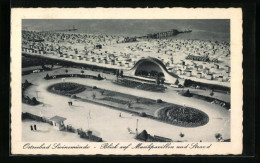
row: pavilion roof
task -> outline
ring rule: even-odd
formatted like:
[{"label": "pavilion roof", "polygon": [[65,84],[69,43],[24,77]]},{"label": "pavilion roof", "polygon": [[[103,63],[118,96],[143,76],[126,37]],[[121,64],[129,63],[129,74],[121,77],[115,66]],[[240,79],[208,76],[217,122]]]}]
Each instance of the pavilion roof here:
[{"label": "pavilion roof", "polygon": [[64,122],[62,121],[66,120],[66,118],[58,116],[53,116],[55,117],[50,118],[50,121],[54,121],[58,123],[60,122]]}]

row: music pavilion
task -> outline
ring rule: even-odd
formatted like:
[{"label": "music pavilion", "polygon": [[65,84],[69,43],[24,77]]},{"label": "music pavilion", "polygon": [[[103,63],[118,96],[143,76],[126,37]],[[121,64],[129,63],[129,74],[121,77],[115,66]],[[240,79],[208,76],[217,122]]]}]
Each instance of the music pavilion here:
[{"label": "music pavilion", "polygon": [[136,63],[133,68],[132,68],[129,70],[124,72],[125,75],[130,76],[136,78],[147,80],[151,80],[154,81],[157,77],[158,76],[165,79],[165,83],[174,84],[178,78],[179,84],[183,85],[184,81],[185,80],[181,78],[177,75],[171,72],[169,72],[163,62],[156,58],[148,57],[147,58],[143,58],[136,62]]}]

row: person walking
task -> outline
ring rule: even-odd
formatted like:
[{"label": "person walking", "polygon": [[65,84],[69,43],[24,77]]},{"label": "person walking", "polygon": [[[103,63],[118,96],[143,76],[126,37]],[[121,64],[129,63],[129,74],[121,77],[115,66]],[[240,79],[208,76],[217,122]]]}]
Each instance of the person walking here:
[{"label": "person walking", "polygon": [[34,124],[34,130],[37,131],[36,124]]},{"label": "person walking", "polygon": [[30,125],[31,131],[33,131],[33,127],[34,126]]}]

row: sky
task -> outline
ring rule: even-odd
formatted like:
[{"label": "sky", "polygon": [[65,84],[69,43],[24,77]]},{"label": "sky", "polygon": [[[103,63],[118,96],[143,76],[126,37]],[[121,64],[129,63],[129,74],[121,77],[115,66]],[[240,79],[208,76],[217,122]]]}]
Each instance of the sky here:
[{"label": "sky", "polygon": [[220,40],[229,41],[230,33],[230,21],[227,19],[73,19],[75,20],[69,19],[24,19],[22,22],[22,29],[27,30],[60,30],[74,27],[73,25],[77,28],[79,33],[87,33],[89,34],[98,33],[110,35],[138,36],[142,36],[150,33],[167,31],[173,29],[183,30],[186,29],[191,29],[193,33],[186,34],[182,34],[175,37],[177,38],[190,39],[213,40]]}]

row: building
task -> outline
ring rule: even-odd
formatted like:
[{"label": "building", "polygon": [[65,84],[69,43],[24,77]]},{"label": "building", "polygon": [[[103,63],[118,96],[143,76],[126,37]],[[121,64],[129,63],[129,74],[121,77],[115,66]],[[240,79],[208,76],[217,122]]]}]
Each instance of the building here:
[{"label": "building", "polygon": [[111,65],[115,65],[115,60],[111,60]]},{"label": "building", "polygon": [[77,56],[77,60],[81,60],[81,56]]},{"label": "building", "polygon": [[[171,84],[175,83],[176,79],[178,79],[180,83],[181,84],[185,83],[183,82],[185,81],[176,74],[172,72],[169,72],[166,67],[161,60],[151,57],[146,57],[148,58],[143,58],[138,61],[137,62],[130,70],[124,72],[126,76],[131,76],[139,79],[140,73],[142,78],[146,78],[150,80],[151,80],[151,74],[154,74],[155,76],[160,74],[162,78],[164,78],[166,83],[170,83]],[[150,77],[149,75],[150,73]]]},{"label": "building", "polygon": [[211,80],[213,80],[213,75],[211,74],[207,74],[206,79]]},{"label": "building", "polygon": [[210,72],[210,71],[207,67],[205,70],[206,75],[207,74],[211,73]]},{"label": "building", "polygon": [[192,75],[192,71],[186,71],[186,76],[191,77]]},{"label": "building", "polygon": [[230,66],[227,66],[227,64],[224,68],[225,70],[229,72],[230,70]]},{"label": "building", "polygon": [[55,117],[50,118],[50,122],[51,121],[54,128],[58,130],[64,130],[65,128],[64,122],[66,119],[66,118],[58,116],[53,116]]},{"label": "building", "polygon": [[201,78],[202,77],[202,73],[197,73],[197,78]]},{"label": "building", "polygon": [[219,76],[218,79],[219,82],[222,82],[223,80],[223,76]]},{"label": "building", "polygon": [[178,75],[182,75],[182,70],[180,69],[178,69],[177,72]]},{"label": "building", "polygon": [[96,45],[94,45],[94,49],[102,49],[102,45],[98,44]]}]

